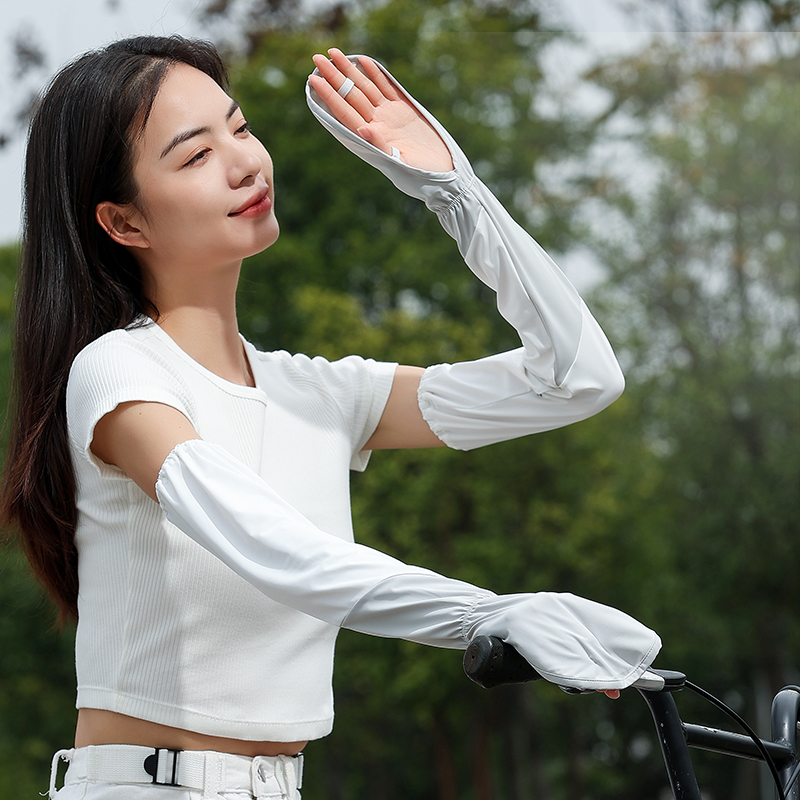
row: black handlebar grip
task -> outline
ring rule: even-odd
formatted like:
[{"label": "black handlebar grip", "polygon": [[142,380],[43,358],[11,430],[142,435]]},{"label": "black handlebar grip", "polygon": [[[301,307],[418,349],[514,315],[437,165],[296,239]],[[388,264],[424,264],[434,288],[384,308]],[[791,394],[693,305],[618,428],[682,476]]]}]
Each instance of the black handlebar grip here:
[{"label": "black handlebar grip", "polygon": [[532,666],[509,644],[496,637],[479,636],[474,638],[464,654],[463,664],[466,675],[474,682],[485,688],[491,688],[501,685],[527,682],[542,678]]}]

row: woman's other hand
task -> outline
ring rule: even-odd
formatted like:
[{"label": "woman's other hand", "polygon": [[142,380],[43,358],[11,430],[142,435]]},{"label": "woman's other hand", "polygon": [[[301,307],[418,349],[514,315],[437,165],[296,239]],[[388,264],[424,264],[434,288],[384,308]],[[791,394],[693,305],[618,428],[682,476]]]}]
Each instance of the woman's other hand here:
[{"label": "woman's other hand", "polygon": [[[396,89],[377,64],[370,58],[360,57],[363,72],[338,49],[329,49],[330,59],[318,53],[312,59],[320,74],[310,77],[311,85],[333,114],[343,125],[380,150],[390,155],[395,147],[404,162],[410,166],[434,172],[446,172],[454,168],[450,152],[436,131]],[[347,80],[352,81],[352,87],[343,98],[338,90],[347,88]]]}]

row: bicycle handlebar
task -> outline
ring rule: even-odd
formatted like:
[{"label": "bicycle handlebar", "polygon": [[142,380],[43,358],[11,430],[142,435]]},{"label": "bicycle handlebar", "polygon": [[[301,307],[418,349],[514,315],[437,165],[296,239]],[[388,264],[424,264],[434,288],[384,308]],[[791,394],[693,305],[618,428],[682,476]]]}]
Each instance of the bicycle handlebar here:
[{"label": "bicycle handlebar", "polygon": [[[474,638],[465,652],[463,662],[465,673],[471,680],[485,688],[493,688],[500,685],[522,683],[536,680],[542,677],[516,650],[513,646],[496,637],[480,636]],[[649,691],[674,690],[682,687],[686,677],[681,673],[653,670],[646,671],[632,686],[638,689]],[[579,689],[568,687],[560,687],[564,691],[571,694],[592,693],[594,689]]]},{"label": "bicycle handlebar", "polygon": [[471,680],[484,688],[493,688],[500,685],[522,683],[540,679],[542,677],[516,650],[513,646],[496,637],[478,636],[472,640],[464,655],[463,664],[465,673]]}]

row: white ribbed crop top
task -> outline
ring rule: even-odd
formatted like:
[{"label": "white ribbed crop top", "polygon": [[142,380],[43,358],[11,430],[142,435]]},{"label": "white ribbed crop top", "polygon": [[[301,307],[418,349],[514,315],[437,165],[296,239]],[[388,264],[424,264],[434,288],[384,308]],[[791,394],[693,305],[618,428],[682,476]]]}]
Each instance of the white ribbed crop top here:
[{"label": "white ribbed crop top", "polygon": [[85,348],[74,361],[67,390],[68,429],[77,485],[79,576],[79,620],[76,639],[77,706],[104,709],[205,734],[249,740],[296,741],[322,737],[331,730],[333,717],[331,681],[336,628],[269,599],[165,520],[159,506],[118,470],[95,459],[89,450],[96,422],[120,403],[137,400],[162,402],[183,411],[203,438],[220,445],[269,482],[286,499],[322,530],[346,539],[353,539],[349,495],[349,468],[364,469],[368,456],[361,450],[378,423],[390,391],[395,366],[353,356],[334,362],[281,352],[264,353],[245,343],[256,388],[233,385],[194,362],[155,322],[108,333]]}]

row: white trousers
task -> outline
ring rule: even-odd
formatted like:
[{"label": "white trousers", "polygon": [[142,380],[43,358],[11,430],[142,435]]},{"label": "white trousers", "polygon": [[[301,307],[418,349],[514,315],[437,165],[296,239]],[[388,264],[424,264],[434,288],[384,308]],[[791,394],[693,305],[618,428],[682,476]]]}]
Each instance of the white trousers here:
[{"label": "white trousers", "polygon": [[[156,749],[129,745],[102,745],[60,751],[54,756],[51,770],[49,800],[301,800],[299,789],[302,784],[302,756],[260,756],[253,758],[209,751],[184,751],[173,755],[173,751],[160,751],[156,760]],[[69,762],[62,789],[56,789],[57,774],[60,759]],[[155,770],[159,782],[154,784],[152,774]]]}]

